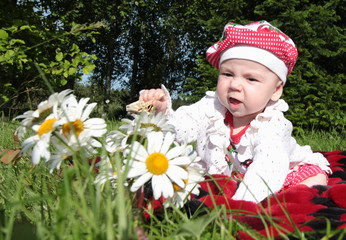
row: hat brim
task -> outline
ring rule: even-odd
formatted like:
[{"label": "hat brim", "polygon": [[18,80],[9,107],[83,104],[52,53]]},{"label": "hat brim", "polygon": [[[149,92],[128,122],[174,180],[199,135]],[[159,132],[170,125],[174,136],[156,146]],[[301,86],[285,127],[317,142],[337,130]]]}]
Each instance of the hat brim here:
[{"label": "hat brim", "polygon": [[259,63],[263,65],[273,72],[285,83],[286,81],[286,77],[288,73],[288,69],[284,62],[279,58],[271,52],[264,49],[247,45],[237,45],[230,48],[221,53],[219,64],[219,68],[223,62],[230,59],[241,59],[250,60]]}]

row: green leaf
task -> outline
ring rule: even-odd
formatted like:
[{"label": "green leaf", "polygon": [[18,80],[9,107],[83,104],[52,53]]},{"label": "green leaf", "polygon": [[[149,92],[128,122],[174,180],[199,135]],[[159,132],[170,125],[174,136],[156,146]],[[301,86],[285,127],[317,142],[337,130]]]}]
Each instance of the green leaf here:
[{"label": "green leaf", "polygon": [[1,29],[0,30],[0,39],[7,39],[8,38],[8,34],[5,30]]},{"label": "green leaf", "polygon": [[27,25],[24,25],[20,27],[20,30],[24,30],[29,29],[31,32],[31,29],[32,31],[31,26]]},{"label": "green leaf", "polygon": [[66,79],[62,79],[60,82],[60,84],[64,86],[65,85],[67,84],[67,80]]},{"label": "green leaf", "polygon": [[58,61],[62,61],[63,57],[63,53],[61,52],[59,52],[56,56],[56,60]]},{"label": "green leaf", "polygon": [[24,41],[20,39],[11,39],[9,43],[11,46],[17,43],[24,44],[25,44],[25,41]]},{"label": "green leaf", "polygon": [[11,58],[15,55],[15,52],[12,50],[8,50],[5,55],[5,57],[7,60]]},{"label": "green leaf", "polygon": [[198,218],[199,219],[190,220],[181,224],[177,230],[174,234],[176,236],[180,235],[181,236],[190,236],[197,237],[201,236],[202,233],[207,225],[211,223],[214,219],[218,217],[220,213],[216,211],[214,211],[209,214]]},{"label": "green leaf", "polygon": [[7,96],[3,95],[0,96],[3,98],[4,102],[8,102],[9,100],[9,98]]},{"label": "green leaf", "polygon": [[91,64],[87,65],[82,69],[83,73],[88,74],[92,73],[91,72],[95,67],[95,65],[94,64]]},{"label": "green leaf", "polygon": [[77,69],[73,67],[71,67],[71,69],[70,67],[68,71],[69,75],[74,75],[72,74],[76,73]]}]

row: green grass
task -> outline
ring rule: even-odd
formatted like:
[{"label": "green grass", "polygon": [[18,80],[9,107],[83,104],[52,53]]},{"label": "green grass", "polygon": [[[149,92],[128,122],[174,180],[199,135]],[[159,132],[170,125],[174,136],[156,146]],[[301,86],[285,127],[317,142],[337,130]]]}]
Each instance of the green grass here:
[{"label": "green grass", "polygon": [[13,138],[13,136],[14,132],[19,125],[20,124],[16,121],[10,121],[5,117],[0,115],[0,150],[2,150],[5,148],[13,148],[17,147]]},{"label": "green grass", "polygon": [[329,132],[313,131],[310,130],[296,135],[295,138],[300,145],[310,145],[313,151],[326,151],[341,150],[345,151],[346,149],[346,132],[339,132],[333,131]]},{"label": "green grass", "polygon": [[[102,190],[93,183],[96,173],[86,162],[85,159],[74,158],[75,166],[62,166],[62,170],[57,174],[50,174],[48,168],[41,164],[33,169],[29,157],[23,157],[14,164],[0,164],[0,239],[111,239],[150,239],[235,239],[239,230],[245,231],[256,239],[265,239],[244,224],[227,218],[227,210],[219,206],[212,212],[201,217],[196,216],[188,217],[184,209],[167,209],[161,214],[152,216],[149,221],[144,221],[142,210],[134,207],[135,202],[133,193],[128,192],[122,183],[123,179],[119,177],[115,189],[106,184]],[[307,132],[302,135],[297,136],[297,140],[301,145],[310,144],[315,151],[329,151],[337,149],[345,150],[346,145],[344,139],[336,133]],[[0,125],[0,149],[19,147],[13,143],[13,133],[19,123],[2,118]],[[288,234],[282,230],[283,238],[309,239],[307,233],[301,233],[298,228],[296,232]],[[109,130],[117,128],[120,124],[116,122],[108,122]],[[270,216],[267,216],[270,222]]]}]

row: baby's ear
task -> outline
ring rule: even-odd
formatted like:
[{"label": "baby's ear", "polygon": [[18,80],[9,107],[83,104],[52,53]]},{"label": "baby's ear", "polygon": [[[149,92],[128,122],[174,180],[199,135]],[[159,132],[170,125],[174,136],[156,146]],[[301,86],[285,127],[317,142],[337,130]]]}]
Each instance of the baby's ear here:
[{"label": "baby's ear", "polygon": [[276,88],[271,98],[272,102],[273,100],[274,102],[279,100],[283,92],[283,83],[280,79],[280,81],[278,81]]}]

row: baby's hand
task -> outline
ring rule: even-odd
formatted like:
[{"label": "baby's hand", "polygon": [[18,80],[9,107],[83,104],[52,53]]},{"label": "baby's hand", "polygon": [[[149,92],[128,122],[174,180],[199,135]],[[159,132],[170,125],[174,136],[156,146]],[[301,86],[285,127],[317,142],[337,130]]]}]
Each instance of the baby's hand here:
[{"label": "baby's hand", "polygon": [[147,102],[152,101],[152,103],[156,110],[156,112],[159,112],[166,113],[167,107],[167,98],[163,90],[161,89],[151,89],[149,90],[145,90],[141,91],[139,98],[139,101],[143,102]]}]

